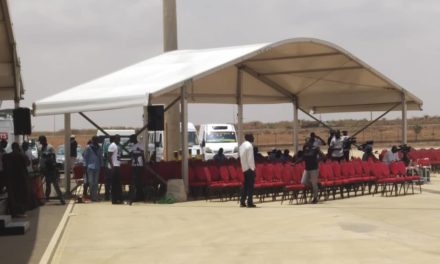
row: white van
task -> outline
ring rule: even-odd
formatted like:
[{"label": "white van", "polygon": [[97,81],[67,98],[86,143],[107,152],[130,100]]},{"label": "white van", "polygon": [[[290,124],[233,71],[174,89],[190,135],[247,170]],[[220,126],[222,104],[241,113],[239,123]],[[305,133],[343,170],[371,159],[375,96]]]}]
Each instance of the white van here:
[{"label": "white van", "polygon": [[204,160],[208,160],[213,158],[220,148],[223,148],[224,154],[227,158],[233,157],[234,158],[238,158],[238,145],[236,131],[234,125],[228,124],[204,124],[200,126],[199,133],[199,141],[202,148],[202,152]]},{"label": "white van", "polygon": [[[156,151],[156,161],[164,160],[164,142],[165,140],[163,131],[149,131],[149,142],[148,147],[150,154]],[[197,131],[193,123],[188,122],[188,149],[191,150],[191,156],[193,157],[197,155],[197,151],[201,155],[201,150],[198,139],[197,135]]]}]

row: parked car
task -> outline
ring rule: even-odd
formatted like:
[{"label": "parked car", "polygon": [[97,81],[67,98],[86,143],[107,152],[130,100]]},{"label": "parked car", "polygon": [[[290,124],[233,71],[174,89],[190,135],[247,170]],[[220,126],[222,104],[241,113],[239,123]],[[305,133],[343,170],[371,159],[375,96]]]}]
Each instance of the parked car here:
[{"label": "parked car", "polygon": [[[64,145],[59,145],[57,148],[56,153],[56,157],[57,167],[62,170],[64,169],[65,156],[64,155],[65,151],[64,150]],[[74,164],[73,165],[79,164],[83,164],[83,158],[82,153],[83,155],[83,150],[81,146],[79,144],[77,147],[77,157]]]}]

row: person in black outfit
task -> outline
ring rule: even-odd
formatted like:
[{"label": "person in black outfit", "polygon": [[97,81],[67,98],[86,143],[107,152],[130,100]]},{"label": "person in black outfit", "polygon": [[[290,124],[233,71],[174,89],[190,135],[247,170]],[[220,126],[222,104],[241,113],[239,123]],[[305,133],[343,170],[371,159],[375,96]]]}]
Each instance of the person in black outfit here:
[{"label": "person in black outfit", "polygon": [[51,145],[47,143],[47,138],[43,135],[39,137],[39,141],[41,145],[39,152],[39,156],[40,160],[39,162],[39,166],[41,173],[45,176],[46,186],[45,196],[46,194],[46,200],[49,200],[51,192],[51,185],[53,185],[58,197],[60,200],[61,204],[65,204],[64,197],[63,199],[62,193],[59,186],[59,174],[56,167],[56,161],[55,150]]},{"label": "person in black outfit", "polygon": [[294,164],[304,161],[305,163],[305,170],[303,174],[301,182],[305,185],[311,187],[313,192],[313,198],[312,203],[318,203],[318,188],[319,166],[319,160],[323,158],[324,156],[320,149],[314,141],[314,138],[310,138],[308,142],[304,146],[302,155]]},{"label": "person in black outfit", "polygon": [[77,152],[78,144],[75,138],[75,135],[71,135],[70,140],[70,154],[71,166],[73,167],[75,165],[78,153]]},{"label": "person in black outfit", "polygon": [[226,160],[227,159],[223,152],[224,152],[223,148],[219,148],[218,153],[214,155],[213,160],[217,161],[218,162],[222,162]]}]

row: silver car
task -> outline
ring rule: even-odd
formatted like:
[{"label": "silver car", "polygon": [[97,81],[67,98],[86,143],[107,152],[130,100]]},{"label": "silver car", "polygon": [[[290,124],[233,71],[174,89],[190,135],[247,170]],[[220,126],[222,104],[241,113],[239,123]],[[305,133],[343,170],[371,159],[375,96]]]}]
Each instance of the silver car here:
[{"label": "silver car", "polygon": [[[65,156],[64,153],[65,153],[64,149],[64,145],[59,145],[57,148],[56,153],[56,157],[57,167],[62,170],[64,169]],[[83,158],[82,153],[83,155],[83,150],[81,146],[79,144],[77,147],[77,157],[74,164],[73,165],[79,164],[83,164]]]}]

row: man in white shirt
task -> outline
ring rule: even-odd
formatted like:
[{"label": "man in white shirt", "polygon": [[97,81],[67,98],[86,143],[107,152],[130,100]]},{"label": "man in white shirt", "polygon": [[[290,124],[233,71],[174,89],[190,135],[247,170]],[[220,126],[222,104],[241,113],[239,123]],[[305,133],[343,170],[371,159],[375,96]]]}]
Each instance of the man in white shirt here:
[{"label": "man in white shirt", "polygon": [[385,154],[383,158],[383,162],[385,162],[388,166],[391,162],[400,160],[399,159],[397,146],[392,146],[391,150],[388,150]]},{"label": "man in white shirt", "polygon": [[333,138],[330,143],[331,158],[332,160],[340,162],[343,158],[343,140],[342,138],[339,130],[337,130],[334,137]]},{"label": "man in white shirt", "polygon": [[121,151],[119,147],[120,141],[120,137],[119,135],[115,135],[113,141],[113,142],[108,148],[108,155],[112,178],[112,204],[122,204],[122,188],[121,184],[120,165]]},{"label": "man in white shirt", "polygon": [[[255,168],[254,151],[252,143],[254,142],[254,138],[252,134],[245,134],[245,140],[239,148],[240,159],[242,170],[244,174],[244,181],[240,201],[240,207],[245,207],[252,208],[257,206],[253,202],[254,183],[255,177]],[[245,202],[247,196],[247,206]]]}]

